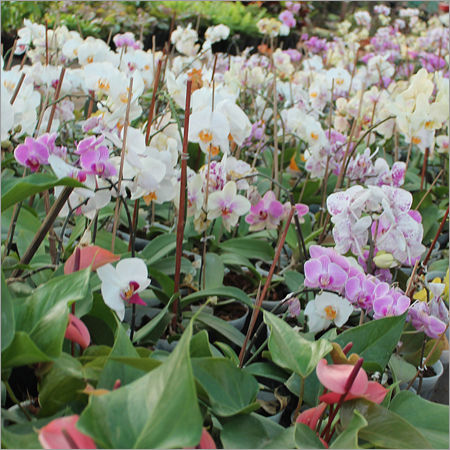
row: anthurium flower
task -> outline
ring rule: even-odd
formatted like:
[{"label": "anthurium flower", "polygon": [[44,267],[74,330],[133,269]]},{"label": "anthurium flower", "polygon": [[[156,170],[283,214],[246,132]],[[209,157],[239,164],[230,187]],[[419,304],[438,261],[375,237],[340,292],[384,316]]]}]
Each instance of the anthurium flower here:
[{"label": "anthurium flower", "polygon": [[214,192],[208,197],[208,219],[214,219],[221,216],[223,223],[228,232],[232,227],[236,225],[240,215],[241,216],[248,212],[250,208],[250,203],[248,199],[236,193],[237,189],[235,181],[229,181],[225,186],[223,190]]},{"label": "anthurium flower", "polygon": [[345,324],[353,311],[352,305],[345,299],[335,294],[327,292],[324,292],[316,296],[316,298],[308,303],[305,309],[305,315],[308,316],[308,322],[309,330],[315,333],[325,329],[333,323],[337,326],[340,327]]},{"label": "anthurium flower", "polygon": [[[79,269],[77,270],[82,270],[92,265],[92,270],[95,271],[100,267],[106,264],[115,262],[119,260],[120,256],[114,254],[107,250],[95,245],[88,246],[79,248],[80,256]],[[75,261],[76,257],[74,252],[67,260],[64,266],[64,274],[68,274],[73,272],[74,270]]]},{"label": "anthurium flower", "polygon": [[217,448],[215,443],[213,439],[209,433],[204,427],[202,430],[201,438],[199,444],[195,447],[185,447],[188,449],[215,449]]},{"label": "anthurium flower", "polygon": [[97,274],[102,282],[101,289],[102,295],[105,302],[111,309],[115,310],[120,320],[124,320],[125,310],[125,304],[136,304],[145,305],[145,303],[139,295],[139,293],[146,289],[150,283],[148,276],[148,271],[144,261],[138,258],[128,258],[120,261],[115,268],[110,264],[105,265],[97,269]]},{"label": "anthurium flower", "polygon": [[[342,395],[346,393],[346,384],[355,366],[348,364],[335,364],[329,365],[325,359],[321,359],[316,368],[317,377],[324,387],[331,391],[319,397],[319,400],[328,404],[337,403]],[[368,381],[368,377],[364,369],[360,368],[348,393],[345,398],[346,401],[357,398],[365,398],[375,403],[381,403],[387,393],[387,389],[377,382],[372,381]]]},{"label": "anthurium flower", "polygon": [[318,406],[308,409],[299,414],[296,420],[297,423],[302,423],[306,425],[314,431],[316,429],[317,423],[325,410],[328,404],[321,402]]},{"label": "anthurium flower", "polygon": [[90,345],[90,335],[88,330],[84,323],[78,318],[72,314],[69,314],[69,322],[65,334],[65,338],[73,342],[77,343],[84,349]]},{"label": "anthurium flower", "polygon": [[95,449],[97,448],[93,440],[88,436],[82,433],[76,428],[76,424],[79,418],[78,414],[55,419],[39,430],[38,439],[44,449]]}]

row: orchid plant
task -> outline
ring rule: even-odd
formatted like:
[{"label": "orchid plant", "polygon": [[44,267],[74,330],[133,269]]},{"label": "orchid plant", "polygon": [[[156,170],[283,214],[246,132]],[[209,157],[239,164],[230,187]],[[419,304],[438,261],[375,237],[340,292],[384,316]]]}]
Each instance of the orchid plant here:
[{"label": "orchid plant", "polygon": [[[255,21],[261,44],[229,52],[237,37],[223,22],[205,28],[181,15],[173,15],[167,43],[149,42],[129,29],[112,29],[108,42],[59,25],[36,23],[26,17],[12,47],[1,58],[2,217],[2,448],[38,448],[448,448],[448,399],[422,399],[421,385],[448,353],[448,197],[444,179],[448,176],[449,63],[448,10],[428,15],[423,9],[373,5],[373,13],[355,4],[328,30],[313,28],[315,2],[281,2]],[[420,380],[416,393],[409,391],[416,379]],[[228,53],[216,50],[229,44]]]}]

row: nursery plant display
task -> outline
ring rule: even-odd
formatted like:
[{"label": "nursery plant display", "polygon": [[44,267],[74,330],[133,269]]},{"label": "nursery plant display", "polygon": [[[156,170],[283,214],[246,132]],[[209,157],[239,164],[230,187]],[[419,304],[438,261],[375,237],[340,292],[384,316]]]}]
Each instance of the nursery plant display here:
[{"label": "nursery plant display", "polygon": [[[203,31],[189,13],[194,5],[137,2],[150,18],[167,13],[170,38],[160,47],[132,26],[103,38],[53,22],[38,23],[25,17],[11,48],[4,51],[1,62],[2,236],[2,448],[449,448],[448,398],[435,398],[432,385],[448,365],[448,229],[449,15],[442,5],[435,13],[404,5],[391,9],[387,4],[353,7],[325,33],[310,26],[316,2],[278,2],[256,16],[258,5],[223,5],[203,12],[213,23]],[[258,32],[258,45],[231,52],[219,51],[236,39],[238,16],[248,9],[247,24]],[[229,20],[218,22],[218,13],[232,7]],[[285,36],[296,36],[292,47],[285,47]]]}]

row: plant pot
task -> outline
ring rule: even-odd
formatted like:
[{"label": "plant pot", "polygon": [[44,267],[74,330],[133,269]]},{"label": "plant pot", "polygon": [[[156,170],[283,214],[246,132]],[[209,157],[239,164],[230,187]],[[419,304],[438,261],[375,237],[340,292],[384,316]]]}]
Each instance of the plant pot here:
[{"label": "plant pot", "polygon": [[249,307],[240,303],[234,302],[226,305],[222,305],[214,308],[214,315],[226,321],[238,330],[241,331],[245,324],[247,317],[249,313]]},{"label": "plant pot", "polygon": [[420,379],[417,377],[412,386],[417,391],[419,391],[419,395],[425,399],[429,399],[433,392],[435,386],[439,379],[442,375],[444,370],[443,365],[439,359],[432,367],[436,375],[429,377],[422,377],[422,383],[421,390],[418,389]]}]

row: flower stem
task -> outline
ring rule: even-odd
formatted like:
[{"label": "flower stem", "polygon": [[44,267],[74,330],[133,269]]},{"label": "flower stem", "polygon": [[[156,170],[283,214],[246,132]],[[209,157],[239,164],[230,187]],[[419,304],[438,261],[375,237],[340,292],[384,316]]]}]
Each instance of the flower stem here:
[{"label": "flower stem", "polygon": [[256,321],[258,315],[263,301],[268,290],[275,268],[280,256],[287,234],[291,221],[295,211],[295,207],[292,206],[288,217],[286,223],[284,230],[279,240],[278,246],[265,284],[261,295],[257,298],[254,310],[253,310],[251,319],[249,327],[242,347],[239,356],[240,368],[242,368],[246,347],[249,340],[251,334],[254,328]]},{"label": "flower stem", "polygon": [[187,162],[188,154],[187,150],[188,146],[188,137],[190,108],[190,104],[192,89],[192,80],[187,80],[186,93],[185,116],[184,127],[183,146],[181,160],[180,194],[177,229],[176,246],[175,274],[174,277],[174,295],[178,295],[177,296],[172,306],[172,311],[174,315],[172,321],[172,327],[175,328],[177,323],[177,318],[180,300],[179,297],[180,279],[182,249],[185,221],[186,197],[187,169]]}]

